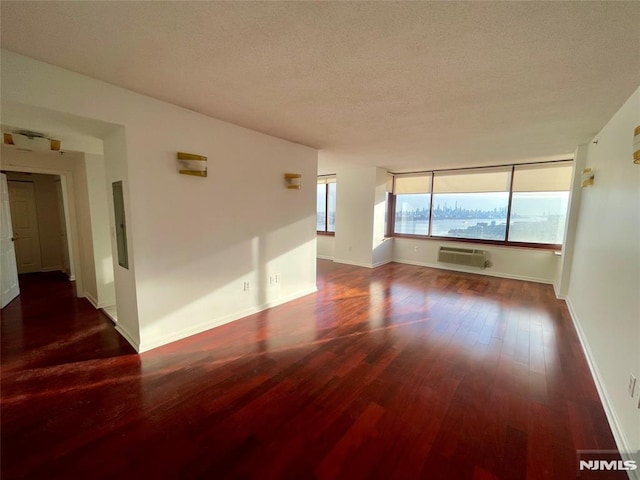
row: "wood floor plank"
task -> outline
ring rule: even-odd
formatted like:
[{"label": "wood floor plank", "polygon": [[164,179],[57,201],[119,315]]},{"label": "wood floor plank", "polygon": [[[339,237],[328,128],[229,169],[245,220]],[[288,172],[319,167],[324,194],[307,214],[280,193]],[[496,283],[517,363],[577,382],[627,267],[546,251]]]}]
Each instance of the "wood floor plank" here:
[{"label": "wood floor plank", "polygon": [[[561,479],[577,477],[577,449],[615,450],[615,444],[565,303],[555,298],[552,286],[392,263],[372,270],[319,260],[317,293],[140,355],[116,333],[111,322],[84,300],[75,298],[72,284],[56,273],[21,275],[21,295],[1,312],[1,478],[75,478],[358,479]],[[609,471],[607,478],[625,478]]]}]

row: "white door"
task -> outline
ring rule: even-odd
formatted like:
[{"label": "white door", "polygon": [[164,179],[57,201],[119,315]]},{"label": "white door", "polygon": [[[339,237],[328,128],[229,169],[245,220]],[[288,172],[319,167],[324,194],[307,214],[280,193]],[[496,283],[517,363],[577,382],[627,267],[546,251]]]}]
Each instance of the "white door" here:
[{"label": "white door", "polygon": [[41,271],[42,266],[36,206],[34,185],[33,182],[8,181],[11,213],[18,273],[29,273]]},{"label": "white door", "polygon": [[19,289],[15,250],[14,246],[7,179],[6,175],[2,173],[1,186],[1,219],[0,244],[1,278],[0,301],[0,308],[4,308],[9,302],[19,295]]}]

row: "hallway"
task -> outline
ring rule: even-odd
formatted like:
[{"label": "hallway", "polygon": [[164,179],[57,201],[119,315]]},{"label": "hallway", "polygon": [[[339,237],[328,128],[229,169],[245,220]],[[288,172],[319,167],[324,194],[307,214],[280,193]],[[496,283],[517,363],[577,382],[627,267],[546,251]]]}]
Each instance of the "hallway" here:
[{"label": "hallway", "polygon": [[1,326],[2,370],[4,375],[17,369],[45,368],[63,363],[68,364],[135,353],[128,343],[117,334],[111,321],[85,299],[75,297],[74,282],[70,282],[62,272],[23,274],[19,276],[20,295],[2,310],[2,321]]}]

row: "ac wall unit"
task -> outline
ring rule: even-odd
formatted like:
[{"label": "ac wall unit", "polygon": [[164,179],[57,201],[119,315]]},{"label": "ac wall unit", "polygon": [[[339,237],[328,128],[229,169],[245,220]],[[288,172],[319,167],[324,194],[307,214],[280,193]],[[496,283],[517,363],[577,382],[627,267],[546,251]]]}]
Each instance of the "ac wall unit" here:
[{"label": "ac wall unit", "polygon": [[449,247],[440,247],[438,254],[438,262],[451,264],[484,268],[488,267],[489,265],[487,254],[484,250],[468,249]]}]

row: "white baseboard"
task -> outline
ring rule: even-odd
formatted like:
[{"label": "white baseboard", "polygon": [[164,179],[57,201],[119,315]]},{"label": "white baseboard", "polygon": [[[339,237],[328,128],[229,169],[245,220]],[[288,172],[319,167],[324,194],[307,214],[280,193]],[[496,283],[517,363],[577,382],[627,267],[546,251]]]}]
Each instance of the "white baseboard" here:
[{"label": "white baseboard", "polygon": [[[608,399],[607,389],[603,381],[584,332],[569,297],[565,299],[572,321],[585,356],[601,402],[614,437],[617,446],[623,460],[638,460],[628,456],[628,453],[633,451],[628,441],[612,406]],[[633,471],[627,471],[628,475],[631,480],[640,480],[640,469]]]},{"label": "white baseboard", "polygon": [[361,267],[372,269],[392,262],[394,261],[390,259],[381,261],[374,264],[369,264],[354,262],[346,260],[334,259],[333,261],[336,263],[346,264],[349,265]]},{"label": "white baseboard", "polygon": [[82,296],[88,300],[92,305],[95,309],[99,309],[98,303],[96,299],[92,297],[89,293],[85,292],[84,292]]},{"label": "white baseboard", "polygon": [[136,351],[136,352],[141,353],[140,346],[139,342],[135,341],[133,337],[122,325],[123,324],[116,324],[115,329]]},{"label": "white baseboard", "polygon": [[516,275],[500,272],[490,271],[490,269],[482,269],[478,268],[476,269],[460,267],[450,266],[448,264],[436,263],[422,262],[410,260],[396,259],[391,260],[397,263],[421,266],[438,269],[457,272],[491,276],[494,277],[528,281],[536,283],[553,284],[553,280],[542,278]]},{"label": "white baseboard", "polygon": [[567,292],[565,287],[564,289],[564,293],[561,289],[562,280],[556,275],[556,279],[553,281],[553,285],[554,291],[556,298],[562,300],[566,300],[567,296]]},{"label": "white baseboard", "polygon": [[110,305],[108,306],[104,306],[100,307],[101,312],[105,314],[114,324],[118,324],[117,319],[109,310],[106,309],[111,306]]},{"label": "white baseboard", "polygon": [[218,318],[208,320],[188,327],[179,331],[140,342],[138,352],[142,353],[159,347],[211,329],[259,312],[317,292],[317,287],[309,288],[264,304]]},{"label": "white baseboard", "polygon": [[53,267],[47,267],[41,268],[40,272],[45,273],[47,272],[60,271],[64,273],[64,270],[62,266],[57,266]]},{"label": "white baseboard", "polygon": [[388,259],[376,263],[371,267],[376,268],[378,267],[386,264],[391,263],[394,261],[390,259]]},{"label": "white baseboard", "polygon": [[353,262],[348,260],[336,259],[334,258],[333,262],[338,263],[345,264],[355,266],[367,268],[371,269],[374,266],[371,264],[361,263],[357,262]]},{"label": "white baseboard", "polygon": [[333,256],[321,255],[317,255],[318,260],[319,259],[328,260],[332,260],[334,259]]},{"label": "white baseboard", "polygon": [[559,292],[557,284],[554,281],[553,285],[554,291],[556,298],[562,300],[566,300],[567,296],[564,294],[562,294]]},{"label": "white baseboard", "polygon": [[82,298],[86,298],[96,309],[102,309],[106,307],[110,306],[110,304],[105,304],[97,301],[90,293],[86,292],[84,292],[81,296]]}]

